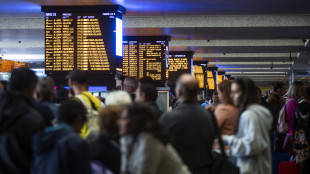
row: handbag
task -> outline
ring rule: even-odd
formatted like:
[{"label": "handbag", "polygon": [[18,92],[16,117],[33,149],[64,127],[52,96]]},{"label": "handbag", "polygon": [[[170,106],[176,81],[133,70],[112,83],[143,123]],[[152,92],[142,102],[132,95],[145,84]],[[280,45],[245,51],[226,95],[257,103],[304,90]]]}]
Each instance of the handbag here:
[{"label": "handbag", "polygon": [[238,167],[229,161],[224,149],[224,145],[221,135],[219,127],[218,127],[216,119],[213,113],[209,110],[208,110],[210,113],[212,119],[213,125],[215,132],[215,138],[218,138],[218,140],[220,147],[221,153],[213,152],[212,151],[213,159],[213,160],[210,167],[210,174],[239,174],[240,172]]}]

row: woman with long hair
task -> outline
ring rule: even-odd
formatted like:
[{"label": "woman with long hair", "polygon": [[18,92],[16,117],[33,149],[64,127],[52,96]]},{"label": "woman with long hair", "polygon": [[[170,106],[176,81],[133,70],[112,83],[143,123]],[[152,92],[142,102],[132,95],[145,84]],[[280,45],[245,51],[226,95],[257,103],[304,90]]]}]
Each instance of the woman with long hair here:
[{"label": "woman with long hair", "polygon": [[121,136],[121,173],[126,174],[147,174],[145,173],[154,174],[188,174],[190,173],[175,150],[169,142],[166,134],[163,128],[159,125],[158,118],[154,114],[150,108],[143,104],[136,104],[131,105],[122,112],[118,122],[119,128],[119,132]]},{"label": "woman with long hair", "polygon": [[238,108],[233,105],[233,102],[230,96],[231,94],[231,86],[232,82],[227,80],[224,80],[223,82],[218,85],[218,96],[221,103],[218,107],[216,107],[214,114],[217,120],[218,125],[221,131],[222,135],[232,135],[234,132],[237,118],[238,114]]},{"label": "woman with long hair", "polygon": [[259,101],[256,90],[254,82],[252,80],[245,78],[238,78],[232,83],[231,90],[231,96],[234,106],[239,107],[239,114],[236,128],[235,135],[224,135],[223,138],[224,142],[231,147],[231,156],[236,158],[236,163],[239,168],[241,174],[249,173],[254,174],[271,173],[271,152],[269,134],[269,130],[271,129],[272,117],[271,113],[265,108],[258,103]]}]

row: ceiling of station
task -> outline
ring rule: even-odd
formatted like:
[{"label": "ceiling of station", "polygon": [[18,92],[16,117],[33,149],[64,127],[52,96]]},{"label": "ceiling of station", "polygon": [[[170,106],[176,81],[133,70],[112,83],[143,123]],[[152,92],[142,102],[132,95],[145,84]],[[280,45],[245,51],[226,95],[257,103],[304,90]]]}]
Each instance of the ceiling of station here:
[{"label": "ceiling of station", "polygon": [[[194,60],[209,60],[209,66],[218,67],[220,71],[224,71],[228,73],[243,72],[232,76],[249,76],[262,85],[268,85],[276,81],[287,81],[290,69],[302,74],[295,78],[309,84],[310,79],[306,75],[309,70],[309,47],[304,46],[310,37],[310,0],[304,0],[250,0],[207,0],[179,0],[175,1],[161,0],[47,0],[0,0],[0,57],[38,63],[44,62],[44,16],[41,10],[41,5],[112,5],[116,4],[124,6],[128,12],[123,16],[124,26],[124,35],[131,36],[146,36],[167,35],[171,36],[169,49],[173,51],[194,51]],[[281,76],[277,76],[272,72],[287,72]],[[266,72],[270,75],[262,74],[255,72]],[[253,73],[245,75],[248,71]]]}]

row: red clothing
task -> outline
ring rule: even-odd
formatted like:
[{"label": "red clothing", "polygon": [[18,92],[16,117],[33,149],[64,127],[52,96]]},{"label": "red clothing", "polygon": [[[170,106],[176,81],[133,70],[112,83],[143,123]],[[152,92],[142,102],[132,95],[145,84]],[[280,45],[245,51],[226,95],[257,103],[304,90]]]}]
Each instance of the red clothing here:
[{"label": "red clothing", "polygon": [[293,121],[294,113],[298,105],[298,102],[295,100],[291,98],[288,98],[288,102],[286,104],[286,121],[288,124],[288,130],[287,135],[292,135],[293,123]]}]

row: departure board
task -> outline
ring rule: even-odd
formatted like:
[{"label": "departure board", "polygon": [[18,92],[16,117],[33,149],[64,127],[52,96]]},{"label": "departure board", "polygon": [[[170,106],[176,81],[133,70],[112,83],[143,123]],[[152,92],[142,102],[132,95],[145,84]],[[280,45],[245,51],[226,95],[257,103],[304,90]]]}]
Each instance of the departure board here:
[{"label": "departure board", "polygon": [[168,64],[168,68],[166,72],[166,77],[168,80],[168,84],[169,86],[173,86],[177,83],[176,82],[180,75],[181,75],[184,73],[191,73],[191,61],[193,54],[193,52],[189,51],[170,51],[169,53]]},{"label": "departure board", "polygon": [[205,78],[204,71],[202,66],[193,66],[193,76],[197,79],[199,88],[204,88]]},{"label": "departure board", "polygon": [[151,77],[159,86],[163,86],[166,79],[165,75],[167,66],[168,52],[168,42],[171,38],[168,36],[125,36],[123,43],[123,76],[130,76],[140,78],[147,76]]},{"label": "departure board", "polygon": [[42,11],[45,12],[45,63],[46,73],[69,72],[76,68],[87,71],[92,72],[108,73],[116,71],[116,68],[121,68],[122,58],[122,14],[125,13],[125,9],[121,6],[42,6]]},{"label": "departure board", "polygon": [[26,67],[29,68],[29,63],[16,61],[10,60],[0,59],[0,72],[11,72],[15,69],[22,67]]}]

